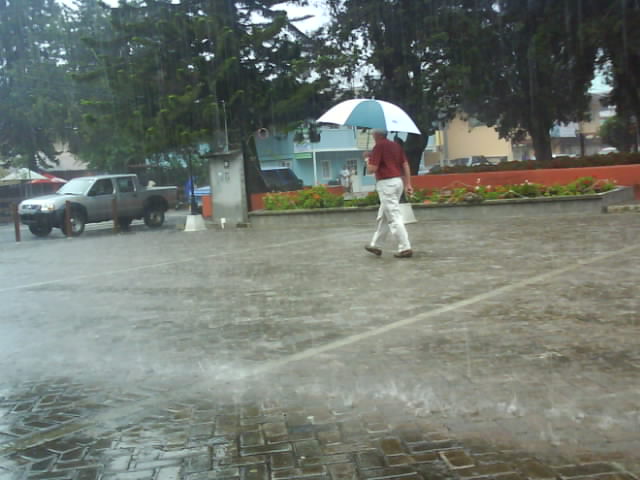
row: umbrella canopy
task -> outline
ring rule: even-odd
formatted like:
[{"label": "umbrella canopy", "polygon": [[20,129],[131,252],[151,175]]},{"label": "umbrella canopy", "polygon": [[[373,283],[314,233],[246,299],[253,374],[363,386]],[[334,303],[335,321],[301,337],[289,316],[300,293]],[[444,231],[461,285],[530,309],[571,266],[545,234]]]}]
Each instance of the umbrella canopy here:
[{"label": "umbrella canopy", "polygon": [[67,180],[60,178],[48,173],[44,173],[40,174],[46,178],[40,179],[40,178],[32,180],[32,181],[28,183],[34,184],[45,184],[49,183],[54,184],[62,184],[67,183]]},{"label": "umbrella canopy", "polygon": [[47,177],[29,169],[25,168],[21,168],[12,172],[6,176],[0,179],[0,182],[10,182],[30,180],[46,180]]},{"label": "umbrella canopy", "polygon": [[391,132],[404,132],[417,134],[421,133],[413,121],[406,112],[396,105],[385,101],[372,99],[352,99],[340,103],[336,105],[323,114],[317,121],[320,123],[328,123],[365,128],[379,129]]}]

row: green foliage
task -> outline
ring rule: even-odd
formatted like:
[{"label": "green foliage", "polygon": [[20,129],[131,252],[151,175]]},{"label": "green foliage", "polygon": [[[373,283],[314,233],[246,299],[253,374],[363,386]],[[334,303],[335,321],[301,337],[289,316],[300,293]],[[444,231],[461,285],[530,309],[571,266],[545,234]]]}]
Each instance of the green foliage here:
[{"label": "green foliage", "polygon": [[424,200],[423,199],[423,203],[428,204],[432,203],[435,204],[443,203],[445,201],[444,196],[439,192],[441,191],[434,190],[434,191],[430,193],[428,197]]},{"label": "green foliage", "polygon": [[542,185],[526,182],[522,184],[511,187],[519,195],[525,197],[537,197],[541,195],[543,190]]},{"label": "green foliage", "polygon": [[366,90],[361,96],[372,96],[393,102],[404,108],[415,121],[424,135],[410,135],[404,146],[413,174],[417,173],[421,154],[424,150],[428,135],[432,133],[440,112],[444,109],[442,87],[444,78],[434,79],[431,74],[434,66],[443,61],[442,50],[429,41],[441,30],[437,27],[440,15],[450,8],[444,0],[401,1],[373,0],[328,0],[328,4],[333,16],[331,26],[324,40],[342,53],[347,68],[341,73],[350,79],[362,77],[362,70],[376,72],[364,77]]},{"label": "green foliage", "polygon": [[605,73],[608,82],[612,89],[608,96],[608,103],[616,106],[617,115],[628,120],[634,117],[640,120],[640,31],[637,27],[640,22],[640,4],[635,0],[619,0],[614,2],[589,2],[585,20],[589,29],[589,35],[599,47],[598,65]]},{"label": "green foliage", "polygon": [[551,169],[574,168],[604,166],[621,165],[640,164],[640,153],[612,153],[605,155],[593,155],[582,157],[557,157],[547,161],[541,161],[537,160],[505,162],[494,165],[486,165],[470,167],[446,167],[435,173],[430,173],[430,175],[492,171],[530,170],[545,169]]},{"label": "green foliage", "polygon": [[616,188],[616,183],[606,180],[598,180],[592,177],[582,177],[566,185],[559,185],[547,186],[526,181],[521,184],[509,185],[504,185],[495,187],[479,186],[472,190],[476,194],[484,200],[491,200],[515,198],[528,198],[594,194],[609,191]]},{"label": "green foliage", "polygon": [[488,200],[495,200],[519,198],[528,198],[594,194],[609,191],[616,187],[615,183],[607,180],[597,180],[592,177],[582,177],[566,185],[559,185],[547,186],[526,181],[520,184],[493,186],[462,187],[433,192],[428,199],[428,203],[471,203]]},{"label": "green foliage", "polygon": [[55,2],[44,0],[21,0],[23,1],[0,2],[0,157],[12,158],[15,164],[34,168],[52,166],[56,155],[54,144],[62,134],[68,103],[65,97],[69,90],[69,80],[65,73],[64,58],[64,39],[60,27],[62,19],[60,6]]},{"label": "green foliage", "polygon": [[[436,0],[415,1],[383,0],[328,0],[334,16],[331,33],[340,45],[361,62],[354,62],[354,72],[374,66],[376,73],[365,78],[367,93],[396,102],[408,110],[424,133],[429,133],[437,123],[446,121],[461,110],[496,128],[502,137],[517,140],[530,133],[538,159],[551,159],[549,130],[555,122],[565,122],[584,119],[588,104],[587,91],[592,77],[597,48],[585,20],[592,10],[581,2],[560,2],[553,0],[530,2],[483,0],[466,1]],[[424,147],[412,134],[406,144],[414,175],[417,169],[415,162]]]},{"label": "green foliage", "polygon": [[455,58],[454,63],[469,67],[468,82],[462,93],[462,109],[488,125],[496,128],[501,137],[518,140],[527,132],[531,137],[538,160],[549,160],[552,156],[549,131],[555,122],[563,123],[585,119],[589,101],[588,90],[592,77],[597,47],[589,41],[579,4],[551,0],[525,3],[503,0],[498,2],[485,1],[478,16],[483,26],[478,26],[478,20],[463,15],[460,21],[473,23],[471,34],[454,37],[453,53],[474,44],[469,52]]},{"label": "green foliage", "polygon": [[[520,184],[493,186],[463,186],[431,191],[424,189],[416,190],[408,199],[409,203],[438,204],[480,203],[486,200],[501,200],[505,199],[547,197],[577,195],[585,195],[606,192],[616,188],[616,183],[608,180],[598,180],[592,177],[582,177],[566,185],[559,185],[547,186],[526,181]],[[377,192],[371,192],[366,197],[343,201],[342,195],[331,194],[324,186],[320,186],[293,193],[279,193],[267,194],[264,198],[265,210],[280,210],[330,208],[343,206],[348,207],[362,207],[379,205],[379,198]]]},{"label": "green foliage", "polygon": [[[124,1],[111,12],[111,31],[100,40],[88,40],[96,58],[77,79],[87,85],[104,87],[103,91],[89,92],[82,103],[82,124],[77,148],[97,165],[121,169],[131,164],[148,162],[149,158],[167,154],[184,154],[197,144],[207,143],[217,150],[224,145],[224,121],[232,144],[243,147],[251,131],[273,124],[283,124],[318,114],[328,103],[321,92],[327,84],[322,78],[310,78],[312,63],[310,40],[294,28],[286,14],[269,0],[248,0],[237,2],[222,0],[198,0],[177,3],[169,0],[149,0],[142,5],[133,1]],[[271,22],[256,22],[256,13]]]},{"label": "green foliage", "polygon": [[429,197],[429,193],[428,191],[423,189],[418,189],[420,190],[414,190],[413,194],[408,197],[407,200],[410,203],[421,203]]},{"label": "green foliage", "polygon": [[271,193],[264,196],[264,205],[266,210],[288,210],[297,208],[294,197],[289,194]]},{"label": "green foliage", "polygon": [[[361,95],[387,99],[405,108],[426,135],[461,109],[508,137],[516,140],[527,132],[532,136],[538,160],[551,157],[549,131],[552,124],[585,118],[587,93],[595,62],[603,68],[613,89],[608,99],[627,125],[631,118],[640,118],[640,29],[634,27],[640,20],[638,0],[599,2],[486,0],[325,0],[332,26],[311,36],[301,33],[278,3],[272,0],[189,0],[121,0],[114,9],[94,0],[75,0],[73,10],[54,0],[0,1],[0,156],[18,158],[34,167],[48,163],[55,155],[54,143],[59,140],[69,140],[72,149],[98,169],[118,171],[151,161],[158,168],[171,156],[185,155],[196,143],[205,142],[220,148],[224,117],[233,144],[245,147],[252,132],[261,127],[290,125],[316,117],[332,103],[353,95],[344,82],[365,78]],[[425,142],[425,137],[409,135],[405,147],[415,174]],[[612,140],[622,136],[607,127],[603,134],[622,151],[631,148],[628,139]]]},{"label": "green foliage", "polygon": [[371,206],[375,206],[380,204],[379,195],[375,192],[369,192],[365,197],[359,198],[350,199],[345,202],[345,206],[360,207]]},{"label": "green foliage", "polygon": [[629,152],[634,144],[636,139],[636,124],[620,116],[615,116],[606,120],[600,128],[599,134],[602,139],[603,143],[610,145],[622,152]]},{"label": "green foliage", "polygon": [[299,208],[307,209],[320,208],[331,208],[343,206],[344,200],[342,195],[334,194],[330,193],[324,186],[316,186],[314,187],[297,192],[296,203]]},{"label": "green foliage", "polygon": [[277,193],[267,194],[264,198],[265,210],[313,209],[343,207],[345,204],[343,196],[329,192],[325,186],[318,186],[292,193]]}]

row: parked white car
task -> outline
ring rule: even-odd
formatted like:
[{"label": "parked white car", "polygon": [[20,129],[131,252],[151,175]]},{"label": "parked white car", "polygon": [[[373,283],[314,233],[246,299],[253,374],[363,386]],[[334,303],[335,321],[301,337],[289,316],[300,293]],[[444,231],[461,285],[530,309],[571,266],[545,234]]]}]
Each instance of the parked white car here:
[{"label": "parked white car", "polygon": [[605,147],[598,152],[599,155],[605,155],[611,153],[618,153],[618,150],[614,147]]}]

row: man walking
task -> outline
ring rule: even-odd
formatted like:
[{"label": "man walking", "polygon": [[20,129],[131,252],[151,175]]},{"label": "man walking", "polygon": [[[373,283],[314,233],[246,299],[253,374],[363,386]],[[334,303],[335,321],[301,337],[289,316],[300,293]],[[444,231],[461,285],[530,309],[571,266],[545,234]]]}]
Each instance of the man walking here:
[{"label": "man walking", "polygon": [[378,256],[382,254],[381,246],[390,231],[398,245],[398,249],[394,256],[398,258],[410,258],[413,254],[407,232],[401,215],[399,203],[403,190],[410,196],[413,192],[409,165],[405,153],[400,145],[387,139],[387,132],[383,130],[373,129],[372,134],[375,141],[375,145],[367,162],[367,168],[370,173],[374,173],[376,177],[376,187],[380,200],[380,206],[377,217],[377,227],[369,245],[365,246],[366,250]]}]

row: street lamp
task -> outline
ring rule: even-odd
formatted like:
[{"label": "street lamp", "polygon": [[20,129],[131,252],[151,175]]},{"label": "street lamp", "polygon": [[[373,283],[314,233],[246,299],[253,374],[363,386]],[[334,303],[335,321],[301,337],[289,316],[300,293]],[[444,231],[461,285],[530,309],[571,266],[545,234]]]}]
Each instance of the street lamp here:
[{"label": "street lamp", "polygon": [[193,174],[192,157],[191,147],[189,147],[187,151],[188,168],[189,172],[190,202],[190,215],[197,215],[198,213],[197,203],[195,197],[194,178]]},{"label": "street lamp", "polygon": [[222,103],[223,113],[224,126],[225,140],[224,153],[228,153],[229,151],[229,144],[228,135],[227,120],[226,109],[226,105],[224,99],[220,102]]}]

